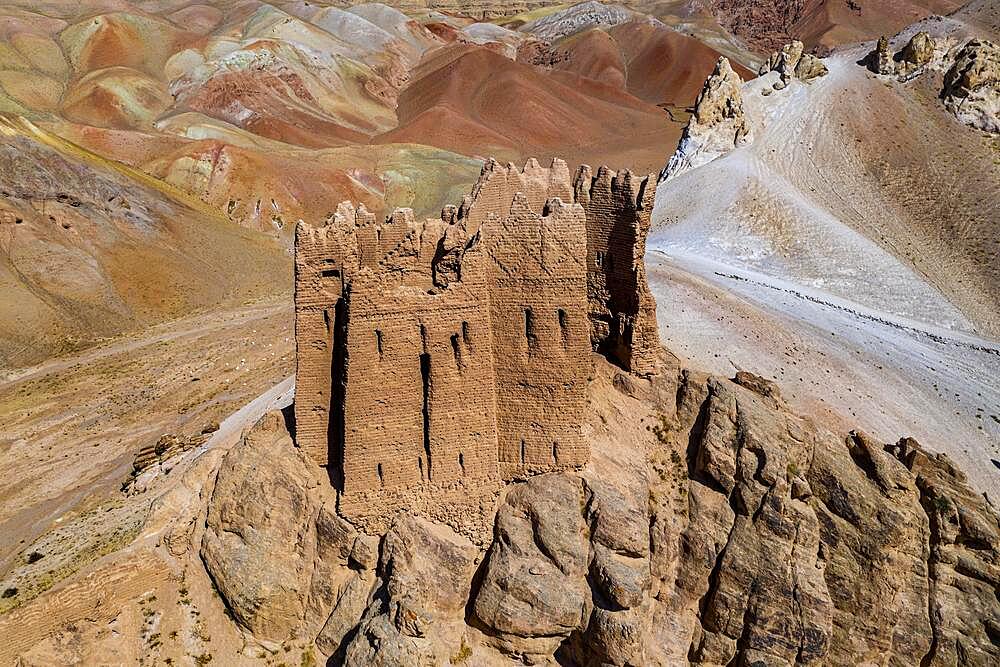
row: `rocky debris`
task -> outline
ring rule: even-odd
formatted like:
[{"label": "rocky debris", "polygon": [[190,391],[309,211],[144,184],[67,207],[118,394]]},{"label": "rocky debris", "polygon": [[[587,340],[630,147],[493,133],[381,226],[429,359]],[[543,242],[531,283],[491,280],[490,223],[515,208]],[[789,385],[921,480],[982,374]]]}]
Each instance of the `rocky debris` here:
[{"label": "rocky debris", "polygon": [[713,72],[707,79],[696,101],[694,113],[685,129],[677,149],[660,175],[661,182],[714,159],[729,152],[738,146],[752,139],[750,126],[746,118],[741,93],[742,80],[725,57],[720,57]]},{"label": "rocky debris", "polygon": [[772,71],[780,73],[780,81],[774,85],[774,90],[780,90],[786,87],[793,77],[797,78],[802,81],[807,82],[827,74],[828,70],[822,60],[814,55],[804,52],[803,42],[793,41],[782,47],[780,51],[773,52],[768,59],[759,69],[759,74],[764,75]]},{"label": "rocky debris", "polygon": [[168,470],[167,463],[177,457],[200,446],[209,440],[214,432],[219,429],[219,422],[213,421],[205,426],[199,434],[188,436],[183,436],[175,434],[164,434],[154,443],[142,447],[134,459],[131,475],[122,486],[129,493],[142,491],[147,486],[147,482],[161,473]]},{"label": "rocky debris", "polygon": [[[988,665],[1000,661],[1000,518],[945,456],[929,454],[910,438],[888,446],[858,430],[840,438],[790,411],[775,383],[743,370],[732,381],[684,370],[667,393],[678,398],[647,441],[621,443],[645,452],[651,464],[612,481],[590,467],[582,473],[550,473],[508,486],[497,510],[493,540],[485,552],[447,527],[402,511],[383,537],[361,534],[338,515],[318,470],[294,448],[278,413],[266,416],[222,461],[208,511],[200,555],[237,622],[265,644],[291,637],[312,642],[332,664],[361,665],[561,663],[587,665],[690,664],[825,664]],[[612,400],[633,403],[645,394],[614,391]]]},{"label": "rocky debris", "polygon": [[974,39],[969,41],[958,53],[954,63],[945,75],[941,96],[947,109],[956,115],[961,122],[991,133],[1000,133],[1000,46],[990,41]]}]

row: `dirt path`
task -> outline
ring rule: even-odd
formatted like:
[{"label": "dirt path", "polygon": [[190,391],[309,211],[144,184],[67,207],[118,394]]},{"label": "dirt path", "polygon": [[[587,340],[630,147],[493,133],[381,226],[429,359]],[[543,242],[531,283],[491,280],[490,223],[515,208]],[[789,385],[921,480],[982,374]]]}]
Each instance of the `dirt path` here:
[{"label": "dirt path", "polygon": [[0,479],[0,576],[12,557],[69,512],[83,512],[114,494],[131,469],[131,462],[138,449],[167,433],[190,435],[248,405],[291,374],[294,366],[294,342],[290,299],[275,299],[220,312],[201,315],[158,327],[137,338],[119,341],[22,371],[0,384],[0,468],[6,472]]},{"label": "dirt path", "polygon": [[136,337],[125,338],[91,348],[74,355],[54,358],[32,367],[8,370],[0,380],[0,389],[17,382],[25,381],[44,375],[57,373],[73,366],[86,365],[107,357],[133,352],[156,344],[175,340],[182,337],[203,334],[265,318],[288,308],[287,300],[259,302],[226,312],[220,322],[220,313],[208,313],[157,326]]}]

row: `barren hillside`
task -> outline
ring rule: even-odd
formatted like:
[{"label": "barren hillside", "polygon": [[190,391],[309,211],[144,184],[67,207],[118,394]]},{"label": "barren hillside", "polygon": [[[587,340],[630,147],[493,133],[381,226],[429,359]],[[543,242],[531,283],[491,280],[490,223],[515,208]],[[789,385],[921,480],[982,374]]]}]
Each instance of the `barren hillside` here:
[{"label": "barren hillside", "polygon": [[4,120],[0,126],[0,186],[4,198],[0,207],[0,263],[4,294],[0,307],[0,366],[11,369],[189,313],[277,293],[288,280],[290,265],[285,250],[272,241],[235,226],[184,193],[90,153],[21,121]]}]

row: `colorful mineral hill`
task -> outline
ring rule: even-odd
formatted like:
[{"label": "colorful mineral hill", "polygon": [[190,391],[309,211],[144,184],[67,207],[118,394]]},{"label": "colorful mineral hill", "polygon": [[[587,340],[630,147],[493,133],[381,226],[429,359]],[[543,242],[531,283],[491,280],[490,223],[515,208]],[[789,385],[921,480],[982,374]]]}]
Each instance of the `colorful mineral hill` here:
[{"label": "colorful mineral hill", "polygon": [[656,179],[583,166],[572,180],[566,163],[557,159],[546,169],[531,159],[522,170],[488,160],[472,193],[458,206],[445,207],[441,218],[417,222],[409,209],[398,209],[382,223],[361,207],[346,202],[319,228],[302,222],[296,232],[295,290],[297,362],[296,441],[317,464],[328,468],[344,513],[377,517],[422,498],[495,491],[502,481],[586,465],[590,452],[580,430],[593,351],[601,352],[630,373],[647,376],[656,372],[659,345],[654,302],[647,287],[643,259]]}]

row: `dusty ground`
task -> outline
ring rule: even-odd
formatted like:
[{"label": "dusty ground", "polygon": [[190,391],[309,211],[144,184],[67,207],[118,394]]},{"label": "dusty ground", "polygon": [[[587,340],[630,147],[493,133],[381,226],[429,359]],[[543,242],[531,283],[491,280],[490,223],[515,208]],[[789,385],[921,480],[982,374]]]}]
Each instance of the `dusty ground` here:
[{"label": "dusty ground", "polygon": [[958,123],[934,96],[933,73],[906,84],[876,79],[855,63],[867,49],[860,47],[826,59],[830,74],[809,84],[796,83],[767,97],[760,91],[776,82],[773,73],[744,85],[744,106],[755,135],[754,141],[713,162],[664,183],[658,187],[651,245],[675,254],[691,254],[765,273],[841,296],[884,312],[994,337],[1000,334],[1000,215],[1000,164],[996,139]]},{"label": "dusty ground", "polygon": [[22,370],[0,383],[0,469],[6,471],[0,483],[0,578],[14,565],[27,545],[52,528],[75,519],[116,496],[138,450],[166,433],[196,434],[209,422],[223,418],[293,372],[294,352],[290,297],[278,297],[221,312],[184,319],[152,329],[137,338],[125,339],[69,357],[55,359],[33,368]]}]

